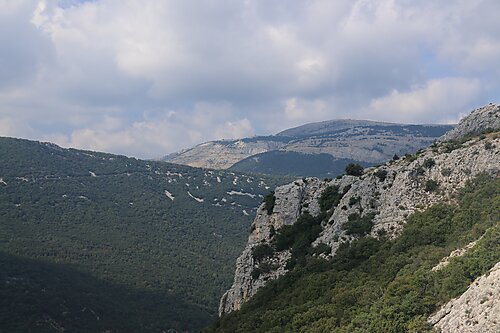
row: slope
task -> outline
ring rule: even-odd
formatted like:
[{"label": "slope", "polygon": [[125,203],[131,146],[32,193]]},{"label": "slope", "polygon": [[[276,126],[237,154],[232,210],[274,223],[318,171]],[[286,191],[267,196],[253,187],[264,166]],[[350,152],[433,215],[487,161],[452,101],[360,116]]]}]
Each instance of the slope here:
[{"label": "slope", "polygon": [[[310,176],[314,175],[323,176],[336,176],[339,168],[343,169],[349,161],[358,161],[363,164],[368,165],[380,164],[391,158],[394,154],[403,155],[407,153],[412,153],[430,144],[454,126],[447,125],[411,125],[384,123],[360,120],[335,120],[324,122],[307,124],[281,132],[276,135],[248,138],[207,142],[186,150],[166,156],[164,160],[174,163],[202,167],[207,167],[219,169],[248,170],[254,170],[271,174],[279,174],[286,173]],[[329,154],[336,162],[330,170],[313,173],[307,173],[308,165],[307,159],[298,159],[296,153],[312,155]],[[270,159],[281,167],[289,157],[294,157],[296,163],[285,168],[280,167],[274,168],[272,164],[265,161]],[[280,161],[281,156],[284,160]]]},{"label": "slope", "polygon": [[[143,161],[109,154],[66,149],[50,144],[0,137],[0,250],[6,254],[51,263],[67,265],[99,282],[99,286],[112,285],[136,293],[136,305],[150,309],[152,313],[143,324],[153,332],[171,329],[194,329],[216,314],[217,299],[230,281],[233,260],[241,249],[253,213],[268,190],[284,180],[276,178],[258,177],[230,172],[204,170],[158,162]],[[60,308],[71,305],[77,293],[71,293],[60,299]],[[165,310],[173,304],[184,312],[181,316]],[[98,317],[104,318],[108,315],[106,307],[96,311]],[[31,310],[43,318],[46,309],[40,307]],[[125,325],[129,317],[123,316],[114,324]],[[66,318],[57,325],[72,327]],[[12,293],[4,305],[14,300],[17,295]],[[10,315],[14,309],[6,307],[1,309]],[[90,304],[78,304],[84,306],[100,303],[98,297]]]}]

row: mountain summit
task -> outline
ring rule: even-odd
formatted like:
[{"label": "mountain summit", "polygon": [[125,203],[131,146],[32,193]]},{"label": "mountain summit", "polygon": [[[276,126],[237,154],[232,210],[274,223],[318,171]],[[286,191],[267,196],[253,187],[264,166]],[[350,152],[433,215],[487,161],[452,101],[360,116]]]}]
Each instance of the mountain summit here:
[{"label": "mountain summit", "polygon": [[304,125],[286,130],[274,135],[232,140],[210,141],[165,157],[165,161],[192,166],[219,169],[230,169],[235,171],[272,174],[326,177],[337,176],[348,163],[358,163],[365,166],[380,164],[391,158],[396,154],[401,156],[407,153],[412,153],[423,147],[427,146],[453,127],[449,125],[411,125],[386,123],[362,120],[333,120]]}]

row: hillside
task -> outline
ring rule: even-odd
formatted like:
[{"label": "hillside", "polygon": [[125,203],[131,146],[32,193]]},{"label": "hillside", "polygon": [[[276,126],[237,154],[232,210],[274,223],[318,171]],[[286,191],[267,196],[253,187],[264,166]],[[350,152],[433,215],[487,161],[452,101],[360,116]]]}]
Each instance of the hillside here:
[{"label": "hillside", "polygon": [[[301,176],[332,177],[341,174],[344,170],[346,165],[350,163],[359,162],[348,159],[338,159],[329,154],[324,153],[314,154],[309,154],[290,151],[285,151],[277,150],[253,155],[236,163],[228,169],[241,172],[264,174]],[[371,164],[360,162],[364,166],[368,166]]]},{"label": "hillside", "polygon": [[55,327],[73,332],[120,331],[120,327],[145,332],[160,332],[173,328],[183,330],[204,326],[217,312],[217,300],[230,283],[233,268],[231,264],[241,250],[253,215],[263,196],[284,180],[278,178],[258,177],[231,172],[205,170],[159,162],[145,161],[108,154],[60,148],[56,145],[9,138],[0,138],[0,250],[2,289],[0,327],[9,328],[9,332],[53,331]]},{"label": "hillside", "polygon": [[[202,167],[206,167],[218,169],[230,169],[238,171],[249,171],[271,174],[292,174],[300,176],[316,176],[321,177],[336,176],[351,161],[366,165],[373,165],[383,163],[391,158],[396,154],[401,155],[414,152],[430,144],[454,126],[447,125],[411,125],[384,123],[360,120],[334,120],[324,122],[312,123],[286,130],[275,135],[235,140],[228,140],[207,142],[186,150],[166,156],[164,160],[174,163]],[[321,169],[313,171],[309,168],[310,160],[315,159],[322,162],[326,161],[324,157],[314,155],[324,155],[325,153],[331,156]],[[292,157],[294,164],[287,163]]]},{"label": "hillside", "polygon": [[[444,140],[416,153],[375,168],[370,168],[359,174],[354,173],[332,180],[304,179],[276,188],[273,197],[268,197],[258,211],[245,249],[237,261],[233,285],[221,299],[220,310],[221,318],[208,331],[233,332],[424,332],[435,326],[452,333],[459,317],[470,314],[462,299],[456,300],[461,305],[430,320],[430,315],[453,298],[462,295],[476,278],[488,281],[489,270],[500,261],[500,182],[500,133],[484,117],[495,118],[499,111],[497,105],[490,105],[487,112],[480,108],[460,122],[457,128],[475,128],[451,141]],[[466,324],[474,332],[490,332],[500,319],[492,311],[500,300],[500,290],[492,288],[490,298],[479,302],[478,297],[486,293],[471,290],[467,299],[479,304],[476,312],[481,314],[482,320],[470,317]],[[440,319],[451,313],[451,318]]]}]

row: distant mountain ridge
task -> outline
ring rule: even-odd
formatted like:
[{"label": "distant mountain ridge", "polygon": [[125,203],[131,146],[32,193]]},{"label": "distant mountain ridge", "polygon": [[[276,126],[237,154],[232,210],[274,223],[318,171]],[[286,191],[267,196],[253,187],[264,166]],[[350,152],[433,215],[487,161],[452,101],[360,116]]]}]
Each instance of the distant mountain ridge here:
[{"label": "distant mountain ridge", "polygon": [[[311,123],[285,130],[275,135],[230,140],[210,141],[182,151],[166,156],[162,160],[178,164],[217,169],[229,169],[239,171],[249,171],[267,174],[288,174],[298,176],[336,176],[345,166],[347,161],[352,161],[364,165],[372,165],[382,163],[391,158],[395,154],[401,155],[414,152],[428,145],[453,128],[453,125],[416,125],[398,124],[361,120],[345,119]],[[317,172],[307,172],[306,167],[311,155],[326,154],[331,156],[334,163],[330,169],[321,170]],[[285,159],[289,160],[293,158],[294,163],[288,165],[287,169],[274,170],[266,161],[270,160],[277,161],[277,156],[281,156]],[[276,155],[277,150],[282,153]],[[292,152],[296,154],[286,154]]]}]

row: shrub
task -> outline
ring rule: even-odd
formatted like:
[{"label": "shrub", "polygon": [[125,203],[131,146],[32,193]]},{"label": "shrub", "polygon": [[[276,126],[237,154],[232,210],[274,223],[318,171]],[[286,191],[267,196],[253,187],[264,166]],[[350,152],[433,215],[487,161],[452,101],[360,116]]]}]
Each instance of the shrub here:
[{"label": "shrub", "polygon": [[387,171],[385,170],[379,169],[373,174],[377,177],[378,177],[381,182],[385,181],[385,180],[387,176]]},{"label": "shrub", "polygon": [[446,177],[450,176],[452,172],[453,171],[449,168],[444,168],[441,170],[441,174]]},{"label": "shrub", "polygon": [[274,250],[270,245],[266,244],[259,244],[252,249],[252,256],[254,260],[259,261],[265,258],[273,255],[274,251]]},{"label": "shrub", "polygon": [[351,197],[349,200],[349,206],[352,206],[360,202],[361,200],[361,198],[359,197]]},{"label": "shrub", "polygon": [[357,213],[353,213],[348,216],[348,221],[343,225],[343,229],[346,230],[347,235],[352,235],[363,236],[369,233],[373,226],[373,220],[375,216],[375,213],[370,213],[362,217]]},{"label": "shrub", "polygon": [[269,216],[270,215],[272,214],[274,209],[275,203],[276,198],[274,194],[274,191],[272,191],[272,192],[265,196],[263,201],[264,203],[264,208],[267,212]]},{"label": "shrub", "polygon": [[424,189],[427,192],[432,192],[436,191],[439,187],[439,183],[437,181],[430,179],[428,180],[427,180],[425,184]]},{"label": "shrub", "polygon": [[458,149],[462,147],[462,145],[460,142],[456,141],[449,141],[445,144],[444,149],[444,151],[447,153],[449,153],[453,151],[454,150]]},{"label": "shrub", "polygon": [[328,186],[322,193],[319,199],[319,203],[321,211],[326,211],[338,205],[343,195],[339,192],[339,187],[337,186]]},{"label": "shrub", "polygon": [[394,161],[399,160],[400,157],[396,154],[392,157],[393,162]]},{"label": "shrub", "polygon": [[494,147],[492,143],[488,141],[489,142],[485,142],[484,147],[486,150],[489,150],[493,148]]},{"label": "shrub", "polygon": [[416,160],[417,158],[417,156],[415,155],[410,154],[406,154],[405,156],[405,160],[409,163],[410,163]]},{"label": "shrub", "polygon": [[358,164],[354,163],[350,163],[346,166],[345,170],[347,175],[358,176],[364,175],[363,174],[363,170],[364,170],[362,166]]},{"label": "shrub", "polygon": [[425,168],[430,169],[436,164],[434,159],[430,158],[428,158],[424,160],[423,165]]},{"label": "shrub", "polygon": [[324,243],[321,243],[312,249],[311,253],[314,254],[318,255],[321,254],[325,254],[327,255],[331,253],[331,247]]}]

